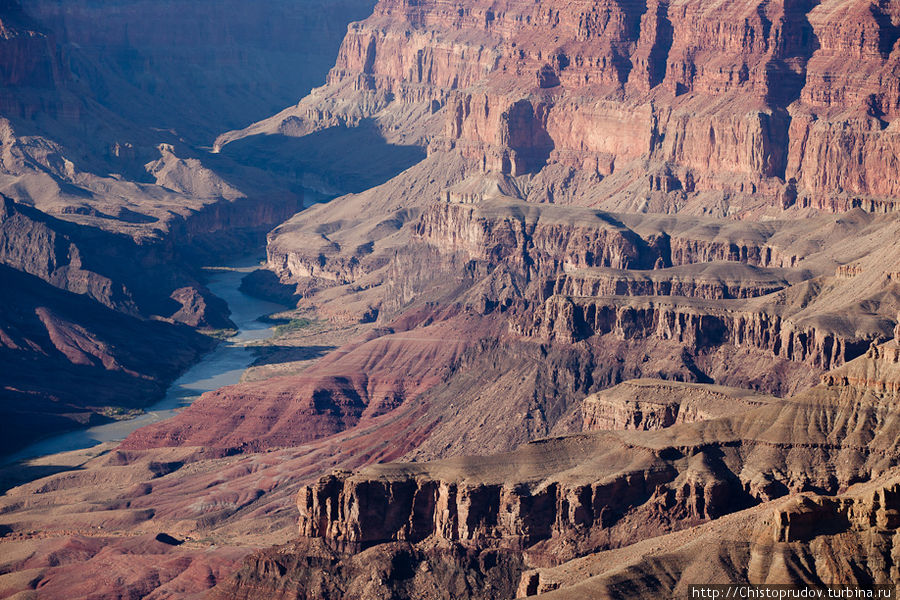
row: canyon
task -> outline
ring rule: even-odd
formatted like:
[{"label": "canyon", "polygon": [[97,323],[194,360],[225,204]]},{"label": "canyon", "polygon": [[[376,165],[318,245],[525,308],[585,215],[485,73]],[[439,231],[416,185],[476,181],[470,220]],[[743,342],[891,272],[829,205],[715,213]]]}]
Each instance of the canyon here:
[{"label": "canyon", "polygon": [[265,245],[266,260],[241,289],[290,305],[241,382],[206,393],[174,417],[142,427],[123,440],[0,470],[0,597],[61,597],[75,586],[84,597],[353,598],[679,597],[696,583],[887,584],[898,579],[892,549],[898,526],[897,396],[900,378],[900,162],[900,9],[890,0],[533,0],[281,2],[172,4],[24,1],[1,4],[0,276],[15,293],[0,300],[4,412],[16,429],[0,449],[7,453],[44,434],[102,420],[106,407],[141,409],[232,327],[227,307],[205,287],[202,265]]},{"label": "canyon", "polygon": [[[290,28],[279,38],[263,38],[261,31],[286,12],[224,11],[219,22],[204,21],[211,8],[197,6],[193,24],[176,17],[170,8],[134,3],[117,7],[111,22],[107,8],[88,1],[77,6],[46,2],[7,2],[0,11],[3,28],[3,99],[0,103],[0,134],[3,156],[0,171],[0,255],[8,288],[22,291],[4,299],[2,346],[4,355],[3,412],[14,435],[5,436],[1,452],[5,454],[38,437],[108,419],[108,413],[142,408],[161,396],[176,376],[215,344],[215,340],[197,333],[231,330],[227,306],[205,287],[200,266],[258,247],[266,230],[302,208],[306,194],[298,183],[273,182],[258,166],[205,159],[201,147],[226,123],[238,124],[253,119],[246,106],[255,105],[259,115],[308,90],[327,68],[317,56],[290,78],[274,81],[257,69],[262,62],[273,68],[285,53],[302,52],[304,44],[332,58],[352,11],[366,11],[364,2],[331,7],[335,13],[307,7],[319,19],[313,36],[299,42]],[[180,70],[179,63],[204,56],[195,66],[208,80]],[[231,24],[242,23],[246,29],[218,38]],[[253,38],[260,45],[255,53],[238,49]],[[232,48],[230,57],[215,51],[224,44]],[[205,36],[194,35],[200,21],[205,22]],[[141,30],[143,39],[128,33]]]}]

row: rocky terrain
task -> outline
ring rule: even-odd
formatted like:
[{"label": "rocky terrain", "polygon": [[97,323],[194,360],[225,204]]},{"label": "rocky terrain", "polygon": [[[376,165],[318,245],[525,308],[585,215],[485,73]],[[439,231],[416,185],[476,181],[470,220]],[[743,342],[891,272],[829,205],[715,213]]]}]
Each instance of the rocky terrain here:
[{"label": "rocky terrain", "polygon": [[55,42],[61,47],[61,62],[74,76],[88,84],[103,105],[132,120],[158,128],[173,129],[193,143],[206,145],[225,128],[241,126],[275,112],[322,83],[350,21],[364,18],[370,12],[375,0],[327,2],[309,0],[300,4],[277,0],[266,1],[265,10],[254,10],[247,2],[195,2],[188,5],[162,2],[150,3],[137,1],[119,2],[114,6],[90,0],[62,3],[45,0],[22,0],[24,10],[53,34]]},{"label": "rocky terrain", "polygon": [[[398,405],[398,417],[414,409],[427,436],[407,457],[418,460],[509,451],[532,438],[584,429],[684,428],[709,441],[711,420],[747,409],[747,423],[783,423],[796,404],[746,399],[746,392],[695,390],[686,403],[625,389],[609,400],[601,390],[626,378],[645,377],[738,387],[776,396],[821,399],[822,392],[805,392],[826,372],[844,367],[893,334],[898,306],[895,193],[886,174],[895,172],[894,130],[898,15],[890,2],[741,3],[659,2],[413,4],[381,1],[370,18],[350,28],[326,86],[272,118],[220,137],[216,147],[225,155],[251,140],[317,136],[327,130],[377,126],[390,144],[427,146],[428,157],[387,183],[299,214],[269,234],[268,266],[322,315],[349,322],[373,320],[388,327],[412,312],[433,314],[416,329],[423,339],[438,319],[480,319],[485,333],[449,366],[443,381]],[[252,597],[260,588],[317,597],[334,589],[353,590],[350,596],[468,597],[480,584],[542,589],[539,583],[496,583],[497,574],[476,556],[500,547],[538,566],[636,542],[627,532],[636,525],[649,537],[721,517],[717,505],[734,512],[805,488],[737,465],[719,484],[661,463],[645,469],[674,484],[633,477],[635,502],[657,498],[616,530],[614,517],[587,516],[595,506],[624,515],[612,502],[632,502],[622,489],[595,499],[601,475],[617,466],[616,444],[599,435],[549,442],[524,452],[520,468],[517,454],[434,464],[441,477],[413,464],[329,477],[300,495],[301,535],[310,540],[252,559],[226,597]],[[569,453],[595,479],[564,485],[545,476]],[[818,493],[835,494],[871,475],[860,458],[848,461],[867,475],[809,483]],[[202,422],[204,400],[153,435]],[[812,443],[800,423],[774,445]],[[340,403],[327,403],[314,419],[347,413]],[[285,570],[293,575],[263,584],[264,574]],[[520,567],[495,557],[505,577]],[[471,560],[461,568],[456,549],[461,542]],[[717,471],[701,458],[689,472]],[[304,576],[325,564],[333,577]],[[333,388],[325,384],[309,397],[327,398]],[[820,471],[816,461],[804,465],[806,478]],[[446,577],[465,579],[470,587],[455,588]],[[243,388],[227,391],[236,407]],[[399,562],[408,566],[405,576],[391,571]],[[503,406],[503,424],[489,417]]]},{"label": "rocky terrain", "polygon": [[[540,440],[506,454],[422,463],[395,463],[368,467],[358,472],[338,471],[301,490],[298,496],[300,542],[256,555],[228,582],[217,587],[218,598],[302,595],[309,598],[325,597],[339,588],[348,597],[520,597],[559,591],[555,597],[607,596],[656,594],[673,598],[691,583],[796,583],[864,584],[892,582],[891,540],[896,533],[897,462],[893,410],[896,401],[898,345],[892,340],[826,376],[821,384],[788,400],[752,396],[739,390],[641,380],[585,400],[585,415],[595,423],[600,398],[621,417],[598,432]],[[649,404],[667,405],[695,415],[634,426]],[[705,406],[732,414],[718,417],[701,412]]]},{"label": "rocky terrain", "polygon": [[[305,194],[298,177],[270,177],[258,166],[214,159],[203,148],[218,130],[250,121],[302,94],[322,78],[354,11],[363,17],[371,7],[360,1],[322,7],[312,2],[306,7],[314,22],[290,9],[293,18],[305,23],[310,35],[298,40],[284,15],[287,5],[256,13],[256,23],[233,9],[219,12],[220,22],[205,19],[211,8],[196,6],[192,21],[184,12],[138,2],[111,8],[101,3],[8,2],[0,6],[2,97],[0,101],[0,261],[4,268],[3,280],[20,291],[4,298],[2,408],[16,434],[4,437],[3,454],[37,437],[102,419],[109,410],[138,408],[161,396],[170,381],[216,343],[193,330],[230,330],[228,308],[205,288],[200,266],[258,248],[265,231],[303,207]],[[311,50],[308,64],[277,80],[259,66],[275,69],[306,48]],[[273,38],[267,25],[275,20],[285,27]],[[195,73],[180,68],[194,57]],[[223,33],[239,23],[244,29]]]},{"label": "rocky terrain", "polygon": [[[12,94],[2,134],[0,256],[18,290],[0,328],[8,365],[27,364],[2,379],[11,399],[42,398],[27,418],[88,419],[95,406],[33,384],[46,364],[65,373],[65,389],[87,377],[101,400],[126,388],[151,397],[205,346],[195,329],[228,328],[227,314],[203,285],[198,262],[247,247],[268,227],[266,269],[245,280],[245,289],[293,304],[289,326],[264,348],[244,382],[209,392],[173,418],[144,427],[117,445],[34,462],[0,500],[0,534],[9,552],[0,564],[0,596],[62,593],[78,569],[111,574],[95,596],[183,597],[211,591],[214,598],[349,598],[678,597],[693,583],[893,583],[898,479],[896,404],[900,301],[900,203],[898,151],[900,8],[883,0],[407,1],[308,3],[312,21],[280,1],[259,12],[234,1],[210,22],[206,2],[193,4],[174,27],[165,27],[169,5],[129,2],[112,12],[108,32],[90,26],[109,7],[28,0],[25,13],[10,3],[6,41],[30,57],[9,80],[29,90]],[[303,95],[312,75],[283,72],[308,41],[312,63],[333,63],[324,84]],[[301,210],[309,188],[337,198]],[[173,67],[186,56],[197,57],[198,73]],[[121,340],[136,336],[149,341],[138,350]],[[131,36],[135,22],[156,24]]]}]

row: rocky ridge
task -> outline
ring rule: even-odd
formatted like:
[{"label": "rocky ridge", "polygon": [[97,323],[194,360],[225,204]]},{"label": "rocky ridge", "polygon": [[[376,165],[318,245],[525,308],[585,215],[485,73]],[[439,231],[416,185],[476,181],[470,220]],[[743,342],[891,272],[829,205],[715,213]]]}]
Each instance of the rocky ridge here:
[{"label": "rocky ridge", "polygon": [[[176,419],[135,433],[116,455],[16,492],[43,491],[39,502],[11,507],[5,521],[17,533],[63,507],[66,487],[79,501],[78,524],[113,523],[120,531],[157,522],[199,535],[226,530],[236,536],[285,523],[288,499],[300,484],[301,541],[256,555],[215,592],[221,596],[504,597],[628,581],[650,582],[645,593],[670,593],[690,578],[680,570],[714,562],[718,551],[742,565],[757,555],[752,576],[790,579],[765,548],[709,543],[700,552],[682,535],[737,523],[749,531],[788,500],[807,494],[819,515],[843,524],[859,484],[894,473],[891,369],[877,366],[898,314],[896,189],[886,174],[895,170],[897,12],[885,2],[742,2],[656,1],[452,3],[382,0],[367,20],[351,25],[326,85],[271,119],[220,137],[203,161],[174,141],[132,162],[153,179],[136,223],[114,226],[152,237],[182,226],[166,212],[190,196],[190,222],[217,232],[237,222],[218,212],[251,194],[234,181],[241,158],[256,154],[277,162],[277,169],[324,188],[355,192],[294,216],[269,235],[268,265],[309,311],[334,321],[358,324],[366,333],[297,376],[239,385],[207,395]],[[679,402],[680,422],[670,402],[609,400],[613,407],[592,413],[587,398],[628,378],[649,377],[740,386],[792,397],[755,404],[743,393],[683,385],[698,402]],[[27,150],[61,190],[117,188],[116,177],[93,179],[41,139],[28,139]],[[107,222],[85,201],[56,203],[52,193],[46,206],[82,224]],[[888,496],[865,492],[856,507],[848,544],[869,535],[861,515]],[[582,429],[589,414],[627,427],[517,445]],[[125,471],[136,489],[88,490],[92,476],[114,479]],[[761,539],[788,539],[787,560],[801,560],[807,541],[768,530]],[[868,549],[861,577],[882,578],[883,552]],[[675,558],[644,561],[637,553],[661,539]],[[832,579],[847,566],[840,558],[816,572]],[[43,189],[25,178],[11,180],[10,189]],[[828,369],[845,374],[809,390]],[[660,383],[657,392],[671,395],[677,384]],[[313,483],[331,466],[346,469]],[[404,458],[418,462],[364,466]],[[855,56],[852,73],[840,58]]]},{"label": "rocky ridge", "polygon": [[582,431],[639,429],[637,430],[652,430],[665,428],[676,424],[703,421],[740,412],[742,407],[746,410],[771,402],[774,398],[737,388],[717,388],[716,386],[646,379],[628,381],[609,389],[588,396],[581,402]]},{"label": "rocky ridge", "polygon": [[[893,120],[897,112],[896,94],[889,83],[896,60],[896,15],[890,6],[869,1],[706,5],[694,0],[640,4],[611,0],[598,6],[576,3],[547,7],[525,2],[505,2],[501,8],[483,2],[460,10],[435,1],[413,6],[386,0],[378,4],[372,17],[350,28],[326,87],[271,119],[220,138],[219,146],[253,134],[303,135],[320,128],[374,119],[389,138],[423,139],[417,119],[402,133],[393,130],[399,112],[415,110],[443,114],[442,132],[425,134],[435,152],[451,149],[469,158],[478,170],[508,174],[532,182],[528,199],[599,204],[607,208],[656,207],[651,210],[708,212],[711,198],[718,199],[718,215],[758,210],[774,214],[791,207],[844,211],[856,206],[875,212],[894,211],[896,192],[879,174],[892,168]],[[835,59],[850,51],[861,67],[852,70]],[[573,184],[561,187],[558,176],[566,176]]]},{"label": "rocky ridge", "polygon": [[[302,490],[298,497],[300,538],[321,538],[332,550],[344,555],[378,547],[391,556],[411,544],[423,551],[459,544],[474,551],[504,548],[519,552],[536,570],[523,575],[517,587],[525,596],[592,581],[587,574],[577,574],[577,564],[598,564],[617,547],[626,556],[630,546],[652,540],[665,547],[679,534],[668,533],[709,521],[705,535],[720,518],[725,528],[737,518],[758,526],[755,534],[745,538],[751,550],[732,555],[743,581],[788,583],[798,581],[788,571],[776,570],[771,544],[830,543],[830,535],[866,536],[868,531],[894,528],[894,482],[897,458],[891,440],[895,420],[889,417],[893,386],[888,375],[876,397],[857,383],[827,383],[786,401],[771,399],[751,407],[721,406],[730,391],[711,389],[719,411],[739,410],[704,422],[685,422],[654,431],[605,431],[534,442],[510,454],[423,463],[399,463],[369,467],[357,473],[337,472]],[[815,575],[825,582],[886,581],[888,575],[874,555],[854,578],[846,579],[848,571],[825,564],[816,567]],[[657,578],[651,589],[668,594],[675,593],[685,578]],[[847,365],[848,370],[870,369],[881,355],[874,352]],[[222,586],[221,598],[240,595],[242,577]],[[863,414],[883,416],[872,429],[858,421]],[[279,577],[256,573],[256,584],[273,585]],[[321,592],[311,580],[300,579],[310,597]],[[656,402],[664,399],[672,384],[660,384]],[[687,396],[701,401],[705,392],[700,385]],[[664,568],[644,559],[639,568],[658,570]],[[396,580],[386,579],[378,589],[391,589]],[[637,384],[653,399],[647,381]],[[677,569],[687,574],[692,560]],[[798,430],[809,435],[796,442]],[[834,523],[834,529],[823,529],[822,523]],[[303,553],[302,546],[283,550]],[[878,348],[893,350],[893,341]],[[763,518],[775,506],[772,520]]]}]

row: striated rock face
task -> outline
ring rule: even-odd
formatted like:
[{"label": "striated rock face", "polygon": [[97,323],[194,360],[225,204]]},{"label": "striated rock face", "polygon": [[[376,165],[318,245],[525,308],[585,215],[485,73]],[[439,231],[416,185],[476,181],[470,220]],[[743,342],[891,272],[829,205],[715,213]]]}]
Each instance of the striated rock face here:
[{"label": "striated rock face", "polygon": [[851,387],[880,395],[890,395],[899,393],[898,382],[900,382],[900,346],[897,342],[900,337],[895,337],[894,342],[881,345],[873,344],[865,354],[867,360],[863,362],[850,363],[823,376],[822,381],[825,385],[832,386]]},{"label": "striated rock face", "polygon": [[772,401],[770,397],[740,389],[646,379],[630,381],[586,397],[579,408],[583,419],[582,431],[637,429],[642,430],[662,429],[680,423],[698,422],[741,412]]},{"label": "striated rock face", "polygon": [[[488,549],[482,552],[474,551],[452,544],[421,548],[405,543],[388,544],[351,556],[336,553],[322,544],[295,542],[255,556],[244,564],[232,579],[225,581],[211,592],[209,597],[216,599],[243,597],[248,599],[262,593],[271,598],[313,598],[330,597],[353,598],[438,598],[452,600],[512,598],[516,592],[511,581],[516,581],[522,570],[522,559],[517,553],[503,550]],[[288,572],[298,575],[286,582],[281,575]]]},{"label": "striated rock face", "polygon": [[595,211],[555,210],[551,207],[535,207],[516,201],[509,202],[497,201],[474,204],[443,203],[434,205],[424,212],[416,226],[415,235],[444,252],[465,252],[471,259],[485,261],[494,265],[504,263],[524,271],[553,272],[584,267],[640,268],[661,259],[645,241],[626,228],[616,225],[611,217]]},{"label": "striated rock face", "polygon": [[[897,527],[897,484],[896,419],[886,418],[896,394],[889,390],[877,398],[856,385],[823,384],[788,401],[762,398],[734,390],[643,381],[622,386],[620,408],[666,404],[679,394],[684,416],[675,424],[621,422],[625,428],[657,429],[652,431],[606,431],[542,440],[505,454],[421,463],[399,463],[371,466],[356,473],[338,471],[301,490],[297,499],[301,540],[320,540],[340,557],[362,556],[401,543],[423,549],[458,544],[472,553],[496,548],[520,551],[527,570],[518,582],[519,592],[528,595],[572,586],[573,597],[585,592],[573,586],[644,581],[633,597],[645,597],[644,587],[669,594],[692,579],[691,569],[715,563],[709,552],[727,551],[733,570],[707,572],[705,581],[742,582],[797,583],[790,565],[807,551],[830,557],[813,565],[814,577],[826,583],[885,582],[890,564],[878,543],[859,555],[838,548],[882,535],[891,536]],[[323,597],[325,587],[303,569],[286,569],[285,575],[265,578],[269,587],[299,575],[307,597]],[[261,581],[252,568],[221,590],[225,597],[243,597],[249,581]],[[872,368],[880,356],[863,356],[846,368]],[[851,578],[845,569],[851,556],[867,556]],[[310,553],[303,545],[284,550],[296,560]],[[332,576],[341,577],[334,564],[319,566]],[[617,579],[587,579],[602,573],[618,575]],[[713,546],[697,553],[696,539]],[[645,578],[640,574],[664,572],[672,576]],[[357,576],[345,574],[343,580],[350,585]],[[616,403],[616,396],[607,395],[609,407]],[[706,406],[719,415],[701,413]],[[485,575],[479,566],[466,568]]]},{"label": "striated rock face", "polygon": [[[541,483],[521,481],[513,483],[444,480],[413,470],[376,478],[359,478],[345,473],[324,478],[313,486],[302,489],[298,496],[300,536],[323,538],[334,548],[357,551],[382,543],[398,540],[415,543],[426,539],[459,542],[475,548],[496,546],[523,549],[545,542],[541,547],[533,548],[531,560],[552,561],[568,545],[601,544],[617,536],[628,536],[614,527],[617,520],[630,509],[644,502],[655,504],[668,513],[664,519],[696,521],[718,516],[725,505],[719,506],[728,496],[728,484],[704,480],[703,469],[675,482],[678,473],[662,466],[589,484],[575,485],[546,481]],[[549,448],[539,446],[523,450],[533,460],[550,460],[558,442],[544,442]],[[584,439],[576,455],[593,443]],[[520,456],[496,457],[516,462]]]},{"label": "striated rock face", "polygon": [[741,240],[736,242],[713,240],[692,239],[688,237],[677,236],[670,239],[671,263],[675,265],[681,265],[707,262],[726,261],[738,262],[763,267],[778,267],[782,268],[793,267],[799,258],[795,255],[786,255],[779,249],[764,243],[760,244]]},{"label": "striated rock face", "polygon": [[[603,552],[552,568],[540,568],[526,571],[521,578],[517,596],[543,596],[570,599],[620,593],[625,582],[629,585],[627,597],[644,597],[656,593],[678,596],[685,593],[699,576],[705,581],[726,584],[764,584],[777,582],[785,585],[808,586],[811,573],[818,582],[833,586],[890,587],[898,571],[891,558],[891,549],[897,534],[897,471],[873,482],[854,486],[846,492],[835,496],[824,496],[810,492],[766,504],[684,533],[677,533],[638,544],[634,552]],[[811,557],[815,557],[813,571],[799,569]],[[740,565],[745,569],[737,575],[731,565]]]},{"label": "striated rock face", "polygon": [[[760,192],[779,208],[799,196],[801,205],[841,211],[856,205],[878,212],[893,209],[896,192],[877,173],[877,168],[894,168],[891,151],[886,149],[897,142],[893,131],[881,131],[898,110],[881,89],[896,89],[896,83],[884,86],[898,57],[891,53],[897,37],[890,16],[868,2],[732,3],[710,6],[694,0],[640,5],[628,2],[606,2],[603,8],[572,5],[551,8],[548,14],[525,4],[512,3],[483,26],[503,57],[480,90],[469,91],[464,81],[448,103],[447,140],[483,162],[485,168],[519,175],[555,162],[608,175],[637,158],[664,161],[673,167],[661,184],[652,178],[642,192],[695,193],[715,189],[740,194]],[[835,60],[837,38],[865,61],[869,94],[840,94],[839,100],[830,93],[855,77]],[[527,74],[550,68],[559,86],[528,82]],[[517,129],[527,140],[513,138],[504,127],[524,121],[530,125]],[[611,89],[624,90],[625,100],[612,99]],[[510,92],[510,73],[516,73],[516,92]],[[867,158],[861,167],[856,157],[864,154]],[[504,19],[520,27],[502,27]],[[845,136],[838,151],[837,136]]]},{"label": "striated rock face", "polygon": [[3,264],[45,280],[60,288],[86,295],[109,307],[132,313],[137,311],[130,293],[122,286],[116,286],[109,278],[82,268],[82,252],[67,235],[54,230],[52,220],[27,206],[18,205],[4,196],[0,201],[0,243]]},{"label": "striated rock face", "polygon": [[545,301],[554,295],[575,296],[678,296],[698,298],[709,300],[742,299],[764,296],[788,287],[795,274],[787,271],[761,270],[717,263],[702,264],[703,269],[663,269],[654,271],[600,269],[579,269],[547,280],[541,298]]},{"label": "striated rock face", "polygon": [[[518,272],[526,281],[544,278],[544,289],[531,293],[544,300],[555,293],[575,296],[654,295],[690,296],[711,299],[748,298],[768,295],[809,277],[810,273],[797,267],[804,257],[795,242],[809,234],[798,232],[786,235],[777,227],[708,223],[698,226],[696,221],[681,218],[668,222],[566,206],[538,205],[513,199],[477,196],[474,202],[439,202],[426,208],[416,223],[413,235],[448,256],[458,252],[472,260]],[[288,263],[285,269],[296,277],[313,275],[313,270],[293,268]],[[351,273],[347,281],[361,277]]]},{"label": "striated rock face", "polygon": [[[220,144],[263,130],[294,136],[337,124],[354,124],[370,116],[393,130],[399,111],[443,112],[441,135],[422,135],[421,122],[413,119],[405,128],[410,139],[429,139],[433,151],[452,149],[469,159],[476,169],[515,176],[544,172],[548,176],[528,193],[538,199],[668,211],[679,209],[723,215],[752,211],[778,212],[793,207],[843,212],[857,206],[871,212],[894,212],[898,195],[894,181],[879,174],[896,170],[897,65],[898,15],[890,3],[852,0],[705,3],[698,0],[538,3],[510,0],[499,6],[484,0],[463,6],[430,0],[412,5],[400,0],[381,0],[369,18],[350,27],[325,90],[267,121],[220,139]],[[560,176],[572,180],[574,171],[593,176],[592,184],[560,184]],[[718,206],[710,206],[710,193],[718,194]]]},{"label": "striated rock face", "polygon": [[0,33],[4,42],[2,61],[4,65],[2,80],[4,86],[15,86],[26,84],[37,86],[51,86],[55,83],[54,70],[59,66],[54,64],[50,50],[53,44],[48,41],[48,36],[43,32],[36,30],[36,24],[31,22],[16,1],[8,1],[0,8],[3,12],[3,22],[0,26]]},{"label": "striated rock face", "polygon": [[862,497],[836,498],[824,496],[800,495],[786,506],[775,513],[772,529],[774,543],[805,542],[809,541],[824,531],[848,528],[860,532],[864,532],[874,527],[883,530],[897,530],[900,524],[900,488],[896,482],[876,489]]},{"label": "striated rock face", "polygon": [[53,34],[27,16],[17,1],[11,0],[0,6],[0,83],[4,91],[0,94],[0,114],[31,119],[43,113],[53,113],[59,116],[77,117],[80,109],[74,101],[60,101],[53,92],[69,76],[57,52],[57,43]]},{"label": "striated rock face", "polygon": [[598,335],[612,334],[621,339],[653,338],[676,341],[688,347],[697,349],[724,344],[753,347],[790,360],[804,362],[826,370],[838,366],[862,353],[869,343],[869,336],[857,337],[840,335],[841,328],[820,328],[799,325],[776,314],[732,310],[707,303],[682,301],[623,301],[613,298],[589,299],[554,296],[549,299],[538,312],[511,325],[511,330],[520,335],[572,342]]}]

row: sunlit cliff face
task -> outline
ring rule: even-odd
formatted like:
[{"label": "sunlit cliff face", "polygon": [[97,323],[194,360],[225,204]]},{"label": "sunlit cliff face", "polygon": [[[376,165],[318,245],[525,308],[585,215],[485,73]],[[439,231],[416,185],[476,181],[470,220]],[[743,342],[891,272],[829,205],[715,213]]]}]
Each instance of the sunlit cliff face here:
[{"label": "sunlit cliff face", "polygon": [[872,0],[600,0],[383,0],[157,3],[26,0],[25,13],[0,5],[0,193],[0,286],[16,293],[0,295],[0,420],[16,424],[10,445],[148,405],[236,323],[200,267],[230,265],[250,251],[259,268],[239,284],[244,292],[286,303],[270,339],[255,340],[239,383],[206,392],[177,414],[136,430],[121,442],[0,472],[15,487],[0,499],[0,589],[58,597],[372,598],[679,597],[691,583],[875,583],[896,581],[897,427],[897,316],[900,311],[898,145],[900,9]]}]

